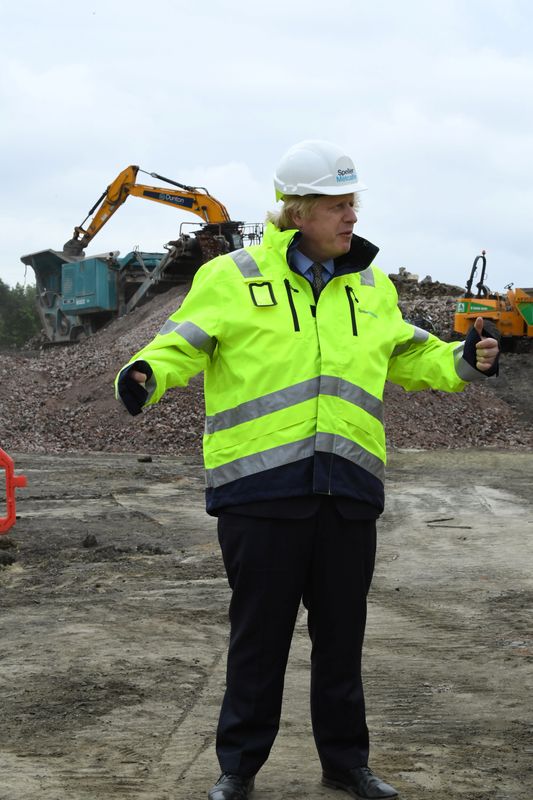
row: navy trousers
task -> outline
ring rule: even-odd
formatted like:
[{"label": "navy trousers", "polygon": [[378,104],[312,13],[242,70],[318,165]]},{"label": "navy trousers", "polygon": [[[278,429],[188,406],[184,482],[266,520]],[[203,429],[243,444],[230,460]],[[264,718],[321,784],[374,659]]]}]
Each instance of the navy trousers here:
[{"label": "navy trousers", "polygon": [[217,756],[222,770],[248,777],[256,774],[267,759],[279,728],[285,671],[297,613],[302,600],[308,612],[308,628],[312,644],[311,661],[311,715],[314,737],[322,766],[328,770],[341,771],[368,764],[368,737],[361,672],[361,656],[366,618],[366,600],[373,573],[376,545],[375,520],[343,519],[331,498],[325,497],[311,517],[300,519],[274,519],[222,513],[218,521],[219,540],[232,595],[229,614],[231,627],[227,666],[227,683],[217,733]]}]

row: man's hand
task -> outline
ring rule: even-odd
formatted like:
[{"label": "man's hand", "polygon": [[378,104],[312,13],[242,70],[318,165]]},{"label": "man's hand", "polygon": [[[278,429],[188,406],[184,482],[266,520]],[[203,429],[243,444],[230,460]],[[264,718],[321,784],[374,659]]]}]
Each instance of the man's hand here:
[{"label": "man's hand", "polygon": [[143,384],[145,383],[148,378],[148,376],[144,373],[134,369],[132,369],[129,374],[130,379],[131,378],[138,383]]},{"label": "man's hand", "polygon": [[137,361],[129,368],[123,370],[118,382],[118,393],[128,411],[132,415],[137,415],[141,413],[144,404],[148,397],[148,392],[145,387],[145,382],[152,376],[152,370],[148,363],[143,361]]},{"label": "man's hand", "polygon": [[483,335],[484,321],[482,317],[477,317],[474,328],[480,339],[476,344],[476,369],[483,372],[490,370],[493,366],[499,354],[499,343],[495,338],[489,337]]}]

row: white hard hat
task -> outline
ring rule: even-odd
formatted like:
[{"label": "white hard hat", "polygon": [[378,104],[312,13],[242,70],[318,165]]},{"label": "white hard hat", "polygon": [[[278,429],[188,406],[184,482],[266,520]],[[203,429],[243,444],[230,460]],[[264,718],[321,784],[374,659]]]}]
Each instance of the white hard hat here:
[{"label": "white hard hat", "polygon": [[359,179],[353,160],[339,147],[327,141],[315,140],[305,140],[291,147],[283,156],[277,168],[274,178],[277,201],[287,195],[295,195],[302,196],[310,194],[329,195],[338,195],[361,191],[367,188]]}]

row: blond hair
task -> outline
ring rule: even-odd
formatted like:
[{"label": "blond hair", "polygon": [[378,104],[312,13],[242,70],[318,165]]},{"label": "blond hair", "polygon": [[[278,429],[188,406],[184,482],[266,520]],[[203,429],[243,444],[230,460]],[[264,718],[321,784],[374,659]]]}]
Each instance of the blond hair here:
[{"label": "blond hair", "polygon": [[[314,194],[305,196],[291,195],[286,195],[283,199],[283,204],[281,208],[267,213],[266,221],[272,223],[281,230],[285,230],[292,229],[297,227],[294,221],[294,216],[299,216],[305,219],[309,217],[318,202],[323,195]],[[357,210],[359,206],[358,194],[353,193],[354,208]]]}]

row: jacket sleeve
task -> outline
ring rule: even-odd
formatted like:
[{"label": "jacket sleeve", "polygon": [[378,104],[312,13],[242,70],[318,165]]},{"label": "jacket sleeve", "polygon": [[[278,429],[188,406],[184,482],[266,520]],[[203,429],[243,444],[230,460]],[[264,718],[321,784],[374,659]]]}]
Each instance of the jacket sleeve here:
[{"label": "jacket sleeve", "polygon": [[168,389],[179,386],[186,386],[191,378],[204,370],[212,358],[216,348],[221,329],[219,309],[225,306],[220,297],[220,287],[217,279],[215,262],[209,262],[196,273],[190,290],[181,305],[164,324],[154,339],[134,355],[130,360],[119,372],[115,381],[115,396],[121,400],[118,386],[121,376],[137,361],[147,362],[153,372],[145,384],[147,395],[144,405],[156,404]]},{"label": "jacket sleeve", "polygon": [[[409,323],[402,319],[400,310],[396,303],[392,314],[391,325],[394,332],[394,344],[389,363],[387,379],[402,386],[406,391],[416,391],[430,388],[450,392],[462,391],[468,382],[483,380],[487,377],[468,363],[463,356],[464,346],[462,342],[445,342],[427,331]],[[397,302],[396,290],[392,285],[393,295]]]}]

